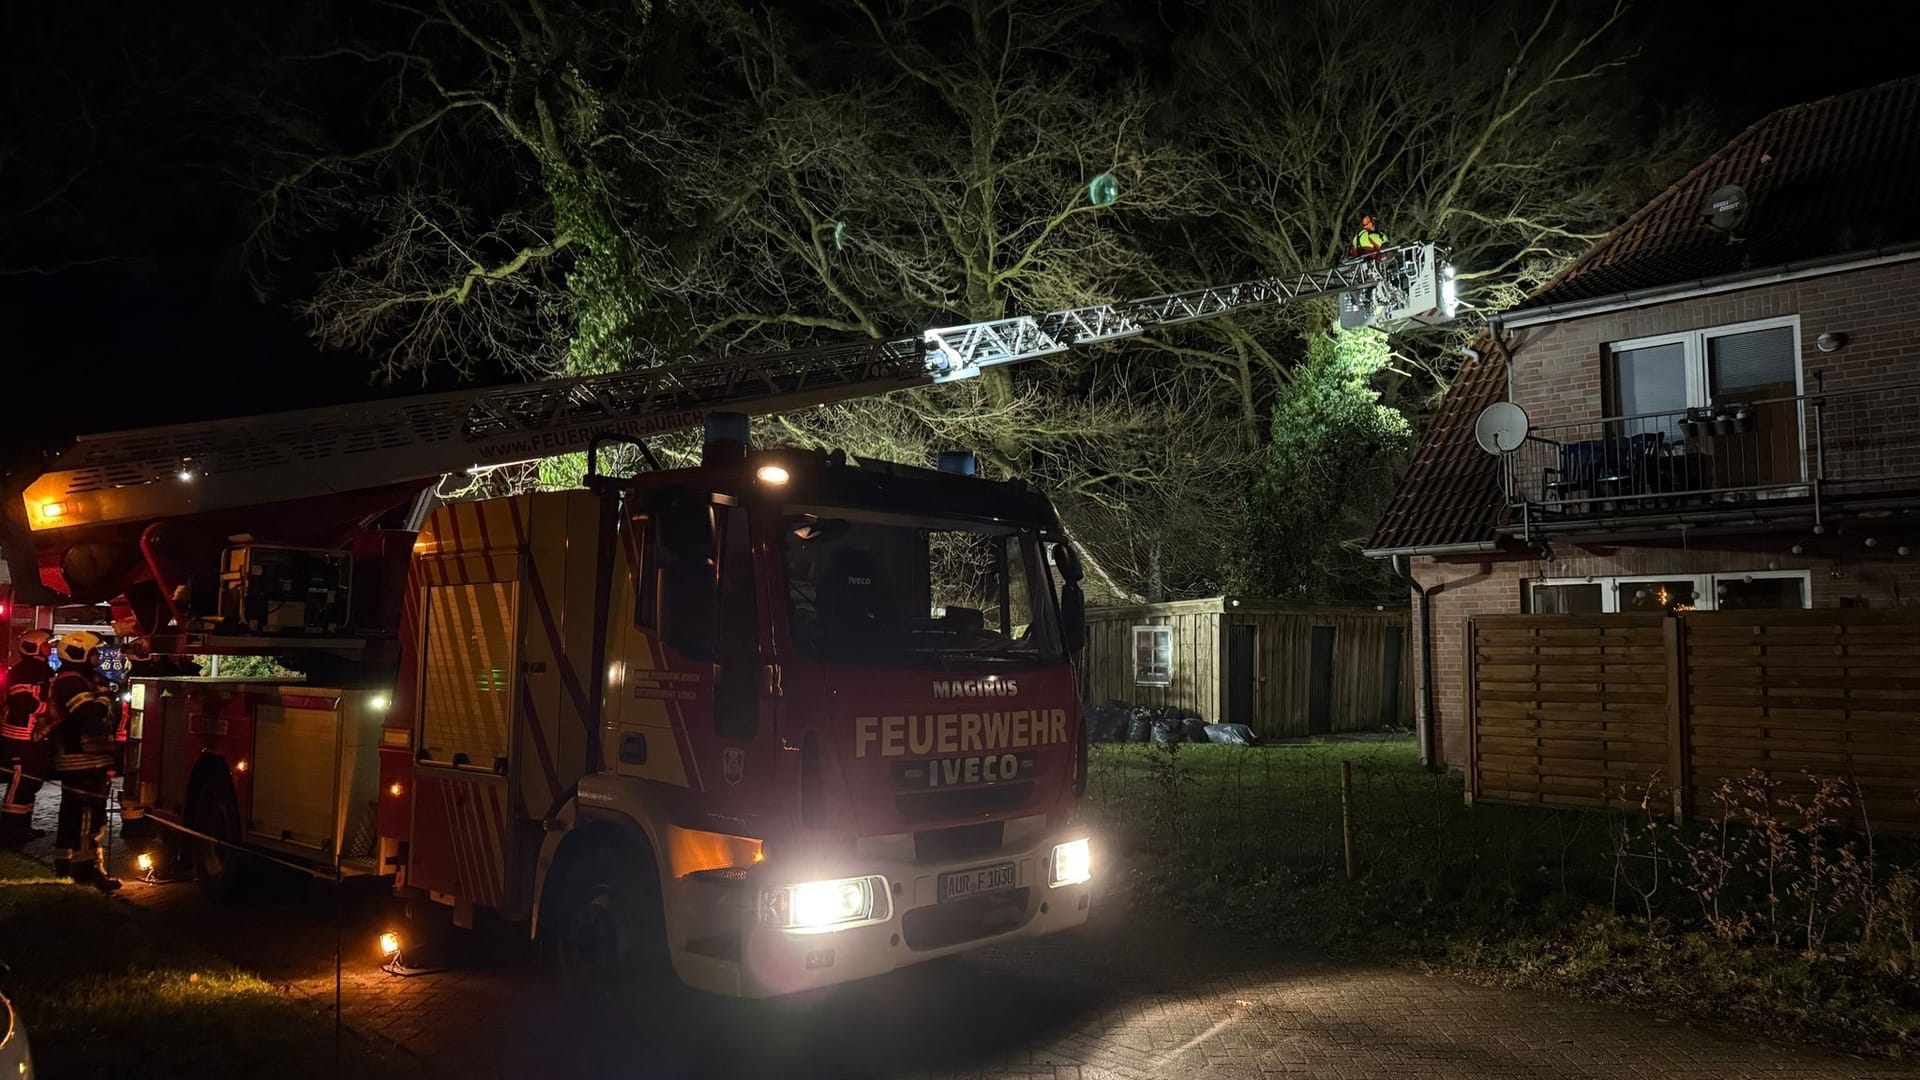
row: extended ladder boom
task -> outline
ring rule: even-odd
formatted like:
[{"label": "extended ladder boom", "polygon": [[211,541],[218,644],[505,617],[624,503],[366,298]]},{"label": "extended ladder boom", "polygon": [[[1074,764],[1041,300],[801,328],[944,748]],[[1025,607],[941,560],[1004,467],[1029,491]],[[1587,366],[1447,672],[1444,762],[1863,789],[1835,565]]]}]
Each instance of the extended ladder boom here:
[{"label": "extended ladder boom", "polygon": [[27,523],[36,533],[75,526],[137,521],[383,487],[580,450],[599,434],[639,437],[696,426],[713,410],[761,415],[973,377],[988,367],[1062,353],[1074,347],[1135,337],[1154,329],[1314,297],[1342,294],[1343,319],[1359,310],[1363,321],[1447,322],[1453,315],[1451,270],[1434,244],[1397,247],[1334,268],[1173,294],[937,329],[905,338],[375,402],[81,437],[24,490]]}]

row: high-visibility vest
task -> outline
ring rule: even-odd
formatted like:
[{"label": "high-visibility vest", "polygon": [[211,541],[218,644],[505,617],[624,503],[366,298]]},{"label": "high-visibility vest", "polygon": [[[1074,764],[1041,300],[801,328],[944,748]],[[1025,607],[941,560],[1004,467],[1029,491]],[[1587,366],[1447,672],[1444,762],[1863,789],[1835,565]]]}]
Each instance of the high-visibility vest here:
[{"label": "high-visibility vest", "polygon": [[1387,245],[1387,238],[1377,231],[1363,230],[1355,235],[1352,243],[1355,250],[1366,252],[1377,250]]}]

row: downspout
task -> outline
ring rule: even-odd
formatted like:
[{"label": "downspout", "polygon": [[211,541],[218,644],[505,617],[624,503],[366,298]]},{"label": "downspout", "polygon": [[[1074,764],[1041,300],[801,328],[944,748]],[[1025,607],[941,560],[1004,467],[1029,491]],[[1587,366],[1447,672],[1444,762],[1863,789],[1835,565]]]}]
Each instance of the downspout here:
[{"label": "downspout", "polygon": [[1410,572],[1410,566],[1402,562],[1403,556],[1395,554],[1391,558],[1391,564],[1395,572],[1405,580],[1416,596],[1419,622],[1420,656],[1420,693],[1417,700],[1416,731],[1420,764],[1429,769],[1437,769],[1432,720],[1434,712],[1432,622],[1429,589],[1420,585]]}]

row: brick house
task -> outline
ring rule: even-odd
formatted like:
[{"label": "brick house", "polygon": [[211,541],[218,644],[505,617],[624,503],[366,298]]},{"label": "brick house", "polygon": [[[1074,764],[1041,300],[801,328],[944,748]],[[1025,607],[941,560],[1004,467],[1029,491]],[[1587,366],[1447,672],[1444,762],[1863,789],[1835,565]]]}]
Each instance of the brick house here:
[{"label": "brick house", "polygon": [[[1469,617],[1496,613],[1577,614],[1695,609],[1920,606],[1920,76],[1786,109],[1761,119],[1648,204],[1518,307],[1496,315],[1470,351],[1369,545],[1368,555],[1390,559],[1412,582],[1415,662],[1424,750],[1439,764],[1466,764],[1464,632]],[[1476,438],[1476,420],[1496,401],[1520,406],[1503,424],[1509,441],[1490,453]]]}]

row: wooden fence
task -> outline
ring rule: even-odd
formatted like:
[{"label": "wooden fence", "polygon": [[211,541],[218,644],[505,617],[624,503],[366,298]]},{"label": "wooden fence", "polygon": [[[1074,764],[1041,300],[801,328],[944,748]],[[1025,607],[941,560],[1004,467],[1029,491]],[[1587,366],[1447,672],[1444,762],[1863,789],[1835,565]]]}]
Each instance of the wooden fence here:
[{"label": "wooden fence", "polygon": [[1468,661],[1469,798],[1493,802],[1635,809],[1648,797],[1682,815],[1715,810],[1721,783],[1760,772],[1791,796],[1812,790],[1808,774],[1848,779],[1859,791],[1854,823],[1920,833],[1920,612],[1843,609],[1588,616],[1493,616],[1470,619]]}]

